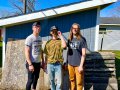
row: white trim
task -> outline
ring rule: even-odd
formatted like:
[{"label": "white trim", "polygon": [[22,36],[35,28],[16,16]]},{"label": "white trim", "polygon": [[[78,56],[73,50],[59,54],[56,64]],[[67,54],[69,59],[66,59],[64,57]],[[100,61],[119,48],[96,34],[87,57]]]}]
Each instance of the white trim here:
[{"label": "white trim", "polygon": [[96,25],[95,38],[95,46],[94,51],[98,51],[98,47],[99,39],[99,29],[100,17],[100,7],[98,7],[97,12],[97,21]]},{"label": "white trim", "polygon": [[6,36],[6,28],[4,27],[2,31],[3,40],[2,45],[3,43],[2,48],[2,67],[4,67],[5,58],[6,52],[5,54],[6,50],[6,42],[5,44]]},{"label": "white trim", "polygon": [[92,1],[88,1],[75,4],[67,6],[66,6],[59,8],[53,9],[59,14],[75,11],[85,9],[98,6],[111,3],[118,1],[116,0],[90,0]]},{"label": "white trim", "polygon": [[120,26],[120,24],[100,24],[100,26]]},{"label": "white trim", "polygon": [[44,16],[49,16],[56,15],[56,12],[53,10],[46,10],[48,11],[44,11],[42,12],[46,15]]},{"label": "white trim", "polygon": [[48,17],[52,16],[68,13],[80,10],[87,9],[98,6],[106,4],[108,4],[118,1],[116,0],[92,0],[90,1],[81,2],[74,4],[68,5],[59,7],[52,9],[42,11],[29,14],[18,16],[9,18],[3,19],[0,20],[0,26],[5,26],[13,24],[17,24],[17,23],[29,21],[38,19],[42,19],[46,17],[46,16],[50,16]]},{"label": "white trim", "polygon": [[3,19],[0,20],[0,26],[9,25],[10,24],[14,24],[27,21],[31,20],[38,19],[41,17],[42,18],[46,16],[41,12],[37,12],[37,13],[28,14],[15,17],[14,17]]}]

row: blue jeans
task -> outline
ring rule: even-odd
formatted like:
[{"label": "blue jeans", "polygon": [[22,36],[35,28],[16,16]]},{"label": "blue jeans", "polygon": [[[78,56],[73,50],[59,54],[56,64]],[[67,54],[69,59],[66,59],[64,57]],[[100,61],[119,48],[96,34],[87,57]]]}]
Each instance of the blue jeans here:
[{"label": "blue jeans", "polygon": [[51,90],[61,90],[62,78],[62,65],[59,63],[52,63],[54,64],[50,63],[52,64],[47,64],[47,69],[49,77]]}]

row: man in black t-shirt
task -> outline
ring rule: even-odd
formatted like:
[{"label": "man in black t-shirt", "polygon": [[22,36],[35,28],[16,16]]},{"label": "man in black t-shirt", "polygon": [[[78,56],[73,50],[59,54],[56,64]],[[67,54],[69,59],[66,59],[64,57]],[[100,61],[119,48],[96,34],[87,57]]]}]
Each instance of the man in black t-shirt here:
[{"label": "man in black t-shirt", "polygon": [[71,86],[71,90],[82,90],[83,86],[84,75],[83,70],[84,72],[84,65],[86,53],[86,46],[87,46],[85,38],[83,37],[82,36],[80,32],[80,25],[76,23],[74,23],[71,28],[68,42],[68,58],[67,56],[68,61],[68,65],[69,77]]}]

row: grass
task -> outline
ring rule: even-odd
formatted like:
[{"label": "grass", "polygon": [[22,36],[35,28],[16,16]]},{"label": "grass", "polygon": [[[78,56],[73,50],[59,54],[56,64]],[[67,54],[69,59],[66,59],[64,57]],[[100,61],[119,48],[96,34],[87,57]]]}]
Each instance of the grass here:
[{"label": "grass", "polygon": [[116,75],[118,83],[118,86],[119,90],[120,90],[120,51],[113,51],[114,54],[115,52],[115,56],[116,60],[115,58],[116,71]]},{"label": "grass", "polygon": [[[120,50],[105,50],[106,51],[112,52],[115,53],[115,64],[116,72],[116,76],[118,83],[118,90],[120,90]],[[104,51],[104,50],[102,51],[103,53]]]},{"label": "grass", "polygon": [[2,42],[0,40],[0,47],[2,47]]}]

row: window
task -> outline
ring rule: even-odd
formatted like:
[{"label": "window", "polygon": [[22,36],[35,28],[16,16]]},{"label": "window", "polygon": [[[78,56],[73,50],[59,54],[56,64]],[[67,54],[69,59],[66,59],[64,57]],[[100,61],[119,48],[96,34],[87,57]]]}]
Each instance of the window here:
[{"label": "window", "polygon": [[100,28],[99,30],[99,34],[106,34],[106,28]]}]

